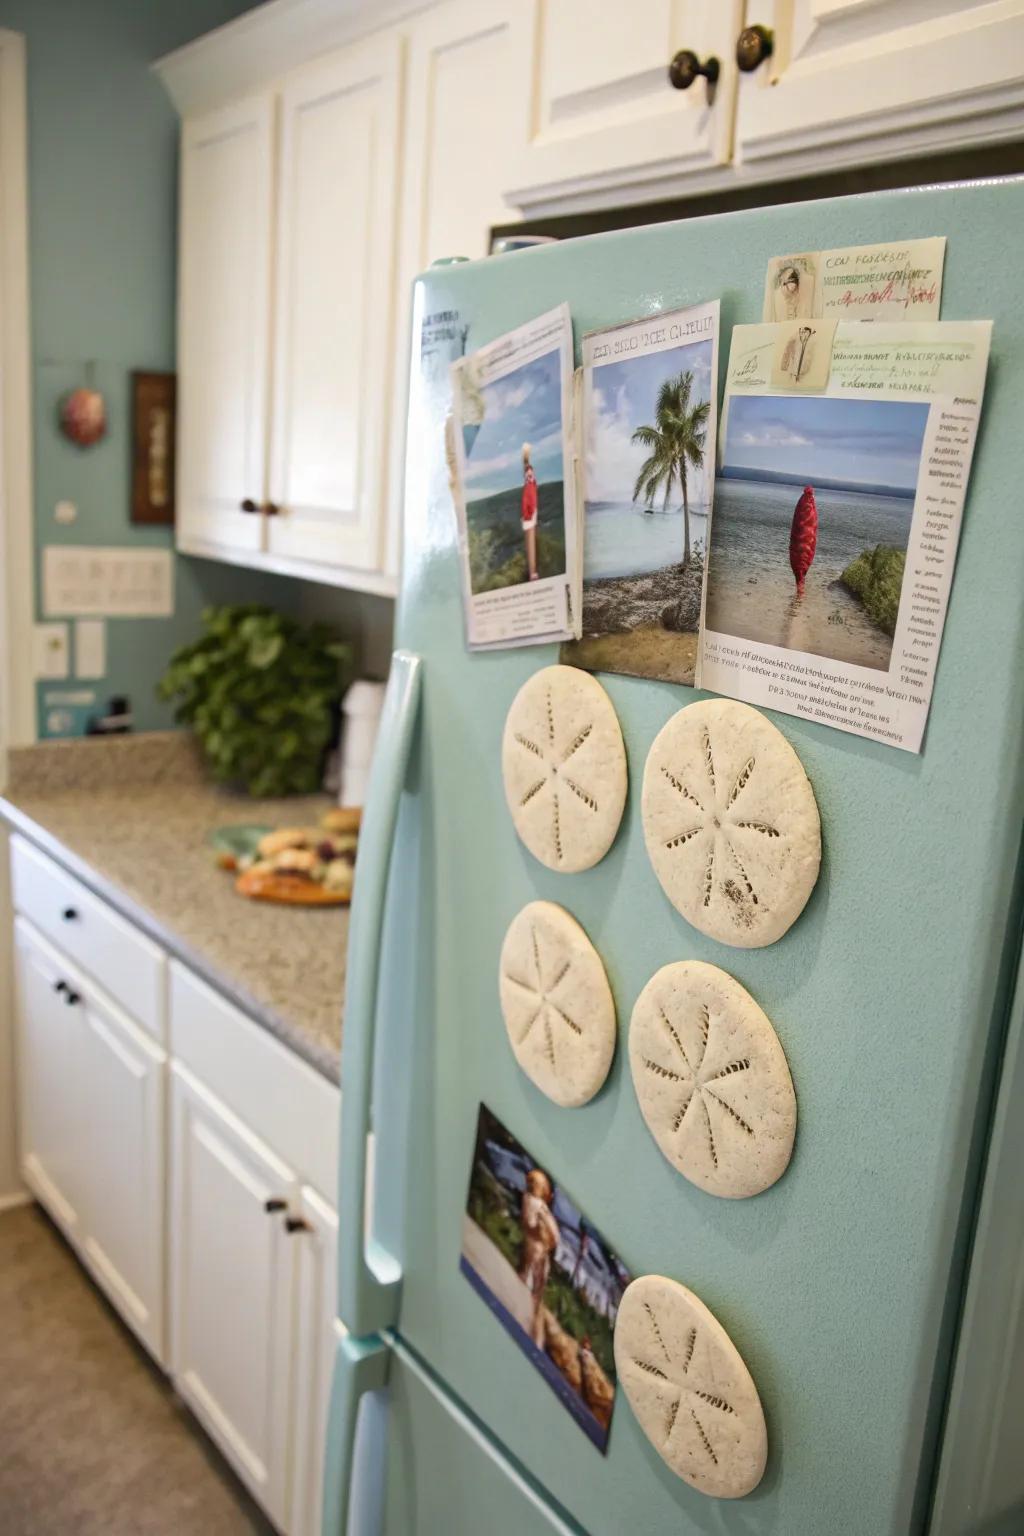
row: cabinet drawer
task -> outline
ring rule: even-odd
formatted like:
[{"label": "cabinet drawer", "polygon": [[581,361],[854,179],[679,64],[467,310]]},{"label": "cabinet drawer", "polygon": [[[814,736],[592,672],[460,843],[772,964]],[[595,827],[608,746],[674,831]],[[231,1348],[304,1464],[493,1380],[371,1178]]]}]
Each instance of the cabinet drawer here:
[{"label": "cabinet drawer", "polygon": [[301,1173],[332,1205],[336,1204],[340,1090],[272,1035],[176,961],[170,961],[170,1050],[173,1057],[185,1066],[280,1157]]},{"label": "cabinet drawer", "polygon": [[40,851],[16,835],[11,840],[13,906],[87,972],[150,1034],[162,1041],[164,1033],[163,993],[165,957],[162,950]]}]

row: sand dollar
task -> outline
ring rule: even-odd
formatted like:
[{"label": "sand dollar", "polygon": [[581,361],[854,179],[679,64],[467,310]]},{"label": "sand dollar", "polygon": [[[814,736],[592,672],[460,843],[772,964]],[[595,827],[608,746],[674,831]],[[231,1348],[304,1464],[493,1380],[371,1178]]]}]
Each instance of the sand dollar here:
[{"label": "sand dollar", "polygon": [[795,751],[775,726],[756,710],[732,700],[716,699],[697,702],[676,713],[655,738],[646,762],[641,803],[646,847],[657,877],[671,902],[692,925],[715,940],[738,947],[761,947],[781,938],[802,911],[817,879],[820,863],[820,823],[813,791]]},{"label": "sand dollar", "polygon": [[502,1010],[512,1049],[520,1066],[540,1089],[557,1104],[571,1108],[587,1102],[598,1092],[608,1074],[615,1048],[616,1022],[614,1001],[600,956],[579,924],[560,905],[536,900],[522,909],[509,926],[501,951],[499,984]]},{"label": "sand dollar", "polygon": [[534,856],[549,868],[562,872],[577,872],[594,866],[610,848],[621,820],[627,787],[626,757],[617,716],[605,689],[589,674],[573,667],[554,665],[538,671],[520,688],[509,710],[503,736],[502,765],[507,802],[518,835]]},{"label": "sand dollar", "polygon": [[617,1316],[614,1338],[615,1370],[641,1428],[671,1470],[700,1492],[719,1498],[739,1498],[755,1488],[763,1475],[767,1453],[767,1430],[757,1389],[737,1349],[720,1323],[694,1293],[671,1279],[648,1274],[633,1281],[625,1291]]},{"label": "sand dollar", "polygon": [[737,981],[713,965],[689,961],[671,964],[658,971],[645,986],[634,1007],[629,1030],[629,1053],[634,1086],[645,1122],[668,1161],[689,1180],[711,1194],[737,1199],[758,1194],[780,1179],[790,1160],[796,1128],[796,1099],[784,1051],[767,1016]]}]

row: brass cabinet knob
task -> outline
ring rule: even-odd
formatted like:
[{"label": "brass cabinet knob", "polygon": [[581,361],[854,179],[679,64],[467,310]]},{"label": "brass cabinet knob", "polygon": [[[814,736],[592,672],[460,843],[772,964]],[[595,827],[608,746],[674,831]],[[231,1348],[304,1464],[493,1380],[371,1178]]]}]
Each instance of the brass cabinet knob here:
[{"label": "brass cabinet knob", "polygon": [[240,503],[240,511],[247,513],[258,513],[261,509],[259,504],[251,498],[245,498]]},{"label": "brass cabinet knob", "polygon": [[720,69],[719,60],[712,55],[702,64],[697,54],[690,50],[681,50],[675,54],[670,64],[668,72],[670,82],[675,89],[686,90],[699,78],[705,78],[709,87],[713,86],[719,77]]},{"label": "brass cabinet knob", "polygon": [[741,72],[751,72],[772,55],[774,48],[774,35],[771,30],[761,25],[753,25],[743,29],[737,40],[736,49],[736,63]]},{"label": "brass cabinet knob", "polygon": [[272,502],[268,501],[263,504],[262,511],[268,516],[275,516],[279,514],[280,508]]}]

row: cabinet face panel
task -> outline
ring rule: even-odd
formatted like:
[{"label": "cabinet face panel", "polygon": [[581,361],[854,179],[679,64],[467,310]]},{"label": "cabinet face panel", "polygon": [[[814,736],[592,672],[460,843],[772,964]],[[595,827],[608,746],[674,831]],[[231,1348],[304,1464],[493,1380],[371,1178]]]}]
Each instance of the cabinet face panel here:
[{"label": "cabinet face panel", "polygon": [[80,1240],[86,1212],[87,1172],[83,1156],[86,1140],[82,1078],[85,1058],[83,1004],[65,1002],[68,992],[55,990],[64,979],[54,958],[35,942],[28,927],[19,919],[15,925],[16,1015],[20,1115],[19,1120],[20,1159],[25,1180],[70,1238]]},{"label": "cabinet face panel", "polygon": [[298,1209],[310,1228],[299,1239],[296,1323],[293,1431],[294,1458],[289,1536],[320,1536],[324,1460],[331,1379],[337,1338],[345,1331],[336,1318],[337,1213],[308,1186],[302,1186]]},{"label": "cabinet face panel", "polygon": [[287,1493],[289,1432],[288,1415],[295,1239],[284,1233],[283,1212],[268,1214],[264,1203],[270,1199],[292,1200],[297,1186],[293,1173],[177,1064],[172,1065],[173,1162],[171,1304],[171,1368],[179,1389],[274,1521],[284,1524]]},{"label": "cabinet face panel", "polygon": [[247,498],[260,506],[264,501],[268,386],[274,104],[269,94],[185,123],[182,144],[179,310],[178,528],[185,542],[198,540],[240,549],[260,549],[264,517],[244,514],[240,504]]},{"label": "cabinet face panel", "polygon": [[267,521],[268,549],[274,554],[374,570],[382,566],[385,416],[384,382],[390,359],[398,157],[400,43],[394,36],[350,48],[299,71],[283,90],[275,320],[275,377],[271,502],[281,510]]},{"label": "cabinet face panel", "polygon": [[125,1018],[88,996],[83,1013],[85,1069],[77,1091],[86,1097],[88,1122],[87,1166],[91,1192],[84,1252],[95,1273],[127,1320],[158,1359],[163,1360],[164,1110],[165,1054]]},{"label": "cabinet face panel", "polygon": [[[736,73],[733,53],[743,11],[739,0],[640,0],[632,5],[602,7],[598,23],[589,0],[535,0],[528,67],[521,71],[520,90],[529,92],[531,78],[537,82],[527,127],[527,143],[509,195],[512,202],[526,206],[579,193],[600,193],[610,188],[689,175],[723,165],[729,160]],[[671,87],[667,69],[677,50],[691,50],[702,62],[713,56],[721,67],[713,93],[701,77],[684,92]]]},{"label": "cabinet face panel", "polygon": [[813,169],[866,163],[899,155],[1020,136],[1024,99],[1021,59],[1024,52],[1024,0],[913,0],[749,0],[746,20],[774,29],[774,54],[739,83],[735,155],[740,162],[780,161],[780,169]]}]

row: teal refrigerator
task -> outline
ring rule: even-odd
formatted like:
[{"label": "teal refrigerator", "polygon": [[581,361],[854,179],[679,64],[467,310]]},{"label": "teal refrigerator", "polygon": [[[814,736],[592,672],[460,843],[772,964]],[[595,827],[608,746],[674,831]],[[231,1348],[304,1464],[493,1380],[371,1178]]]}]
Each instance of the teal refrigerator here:
[{"label": "teal refrigerator", "polygon": [[[737,213],[585,238],[471,263],[436,266],[414,285],[402,584],[393,664],[360,846],[343,1039],[338,1316],[348,1331],[334,1364],[323,1536],[522,1536],[552,1532],[615,1536],[901,1536],[921,1532],[1006,1536],[1024,1530],[1024,1335],[1019,1316],[1024,1282],[1019,957],[1024,746],[1024,297],[1016,255],[1024,230],[1024,181],[930,188]],[[779,941],[763,949],[729,949],[689,927],[663,895],[644,853],[638,790],[649,745],[670,716],[701,695],[685,687],[602,674],[622,727],[631,783],[621,829],[607,857],[583,874],[554,874],[519,843],[506,808],[501,773],[502,725],[515,692],[534,671],[559,659],[554,645],[470,654],[465,643],[457,536],[444,441],[452,359],[567,301],[577,350],[583,332],[720,297],[723,370],[732,324],[759,320],[766,263],[778,253],[932,236],[948,236],[941,317],[994,321],[987,388],[924,748],[920,756],[770,711],[805,766],[821,810],[822,872],[803,915]],[[482,1103],[571,1195],[632,1275],[665,1274],[693,1290],[726,1327],[757,1382],[770,1442],[765,1477],[745,1499],[709,1499],[675,1476],[653,1450],[620,1391],[604,1449],[585,1433],[459,1267],[467,1189]],[[624,1037],[635,998],[658,967],[682,959],[709,961],[739,979],[775,1023],[795,1081],[800,1119],[793,1161],[776,1185],[752,1199],[718,1200],[678,1176],[646,1132],[631,1084]],[[509,921],[535,898],[563,904],[603,956],[618,1010],[618,1049],[604,1089],[582,1108],[559,1108],[519,1070],[508,1045],[498,999],[498,958]]]}]

